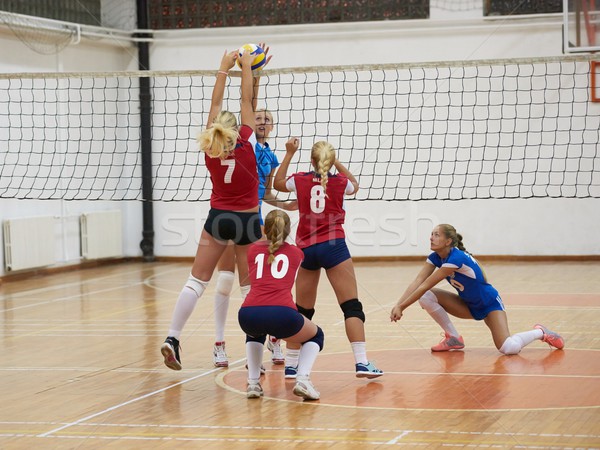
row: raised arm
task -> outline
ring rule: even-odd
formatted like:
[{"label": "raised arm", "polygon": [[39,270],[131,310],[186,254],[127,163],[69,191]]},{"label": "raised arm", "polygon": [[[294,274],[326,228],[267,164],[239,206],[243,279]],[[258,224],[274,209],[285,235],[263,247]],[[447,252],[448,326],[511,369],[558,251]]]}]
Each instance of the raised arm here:
[{"label": "raised arm", "polygon": [[[253,94],[252,103],[253,111],[257,110],[259,94],[260,80],[260,76],[255,76],[253,82]],[[258,46],[263,49],[265,56],[266,60],[264,64],[262,70],[268,64],[272,57],[268,55],[270,48],[264,43],[259,43]],[[257,72],[261,74],[261,71]]]},{"label": "raised arm", "polygon": [[287,173],[291,160],[298,149],[300,144],[299,138],[295,137],[291,137],[286,143],[286,153],[282,162],[277,171],[275,175],[274,184],[275,189],[281,192],[290,192],[286,186]]},{"label": "raised arm", "polygon": [[221,111],[225,86],[227,80],[228,72],[233,66],[237,57],[237,51],[228,52],[226,50],[221,61],[220,67],[216,75],[216,79],[211,99],[211,105],[206,128],[210,128],[215,118],[219,113]]},{"label": "raised arm", "polygon": [[336,167],[337,171],[345,175],[354,187],[354,192],[349,195],[353,195],[357,193],[359,189],[359,187],[358,183],[356,179],[350,171],[336,158],[334,165]]},{"label": "raised arm", "polygon": [[455,269],[443,267],[436,270],[432,264],[426,263],[425,264],[413,282],[407,288],[390,313],[390,319],[394,322],[401,319],[404,310],[419,299],[426,292],[432,288],[445,278],[451,275]]},{"label": "raised arm", "polygon": [[252,74],[251,66],[254,56],[249,51],[245,50],[240,60],[242,72],[241,81],[241,124],[249,126],[253,131],[255,128],[255,117],[253,105],[254,87],[253,72]]}]

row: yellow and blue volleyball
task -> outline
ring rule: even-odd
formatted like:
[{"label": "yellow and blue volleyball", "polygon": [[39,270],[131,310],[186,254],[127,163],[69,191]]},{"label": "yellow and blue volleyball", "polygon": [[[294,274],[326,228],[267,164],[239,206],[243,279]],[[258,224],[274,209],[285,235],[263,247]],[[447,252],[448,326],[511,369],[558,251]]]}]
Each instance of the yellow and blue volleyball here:
[{"label": "yellow and blue volleyball", "polygon": [[253,70],[261,70],[266,62],[266,55],[261,47],[255,44],[245,44],[239,48],[238,53],[239,57],[237,61],[238,66],[241,67],[240,60],[241,57],[246,50],[250,52],[254,57],[251,68]]}]

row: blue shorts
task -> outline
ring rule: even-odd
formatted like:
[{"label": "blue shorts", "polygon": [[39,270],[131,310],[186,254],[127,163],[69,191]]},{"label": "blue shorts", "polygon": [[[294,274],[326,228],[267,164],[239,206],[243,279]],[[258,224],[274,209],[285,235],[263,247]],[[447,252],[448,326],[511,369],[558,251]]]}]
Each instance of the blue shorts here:
[{"label": "blue shorts", "polygon": [[262,232],[260,226],[260,217],[257,212],[238,212],[222,210],[211,208],[204,227],[207,232],[216,239],[223,241],[231,240],[238,245],[247,245],[262,239]]},{"label": "blue shorts", "polygon": [[248,306],[240,308],[238,315],[238,321],[244,333],[254,341],[262,341],[264,344],[264,336],[269,335],[281,339],[287,338],[296,334],[304,327],[304,317],[295,309],[285,306]]},{"label": "blue shorts", "polygon": [[351,256],[346,244],[345,239],[339,238],[316,244],[302,249],[304,257],[301,267],[307,270],[318,270],[322,268],[327,269],[334,267],[352,257]]},{"label": "blue shorts", "polygon": [[466,301],[465,302],[471,314],[475,320],[482,320],[486,318],[490,312],[498,310],[499,311],[504,311],[505,309],[502,301],[499,295],[495,299],[487,301],[481,302],[483,304],[473,305]]}]

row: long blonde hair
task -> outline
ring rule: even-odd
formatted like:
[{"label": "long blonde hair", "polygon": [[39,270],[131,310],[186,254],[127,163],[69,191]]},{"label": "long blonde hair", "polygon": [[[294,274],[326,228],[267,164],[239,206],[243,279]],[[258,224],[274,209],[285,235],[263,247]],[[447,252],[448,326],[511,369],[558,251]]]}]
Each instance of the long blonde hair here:
[{"label": "long blonde hair", "polygon": [[264,226],[264,231],[267,238],[270,242],[269,247],[269,256],[267,261],[269,265],[274,261],[275,253],[283,244],[290,233],[291,226],[289,217],[283,210],[273,210],[266,215]]},{"label": "long blonde hair", "polygon": [[228,157],[234,149],[238,138],[237,120],[234,114],[228,111],[221,111],[215,118],[213,124],[199,135],[197,140],[202,151],[212,158],[217,158],[224,159]]},{"label": "long blonde hair", "polygon": [[328,173],[335,161],[336,157],[334,147],[329,142],[323,141],[318,141],[313,146],[311,150],[311,158],[317,172],[320,176],[324,193],[326,191],[326,187],[328,180]]}]

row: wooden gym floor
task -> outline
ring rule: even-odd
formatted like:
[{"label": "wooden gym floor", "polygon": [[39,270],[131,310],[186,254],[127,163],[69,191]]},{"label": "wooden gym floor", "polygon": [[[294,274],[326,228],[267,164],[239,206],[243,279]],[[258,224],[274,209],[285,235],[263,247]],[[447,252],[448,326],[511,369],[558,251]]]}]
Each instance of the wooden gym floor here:
[{"label": "wooden gym floor", "polygon": [[159,348],[166,335],[176,297],[189,272],[190,263],[127,263],[8,282],[0,285],[1,321],[0,449],[97,449],[232,448],[236,449],[301,448],[440,448],[445,447],[542,449],[600,448],[600,262],[487,262],[486,272],[505,300],[512,332],[527,330],[539,322],[562,334],[566,341],[565,351],[554,350],[537,340],[516,356],[503,356],[494,348],[489,331],[482,322],[455,320],[467,344],[463,352],[432,354],[428,348],[440,340],[438,326],[415,304],[399,324],[389,322],[389,308],[416,274],[421,262],[356,263],[360,295],[365,308],[368,357],[387,373],[376,381],[354,378],[352,353],[344,332],[342,317],[326,278],[322,276],[315,320],[325,330],[325,348],[318,358],[311,378],[321,394],[320,402],[304,402],[290,393],[294,383],[283,379],[283,367],[271,365],[269,353],[265,353],[264,399],[250,400],[245,398],[244,339],[236,321],[240,298],[236,282],[226,330],[230,369],[214,369],[212,362],[213,326],[213,285],[205,293],[182,335],[182,372],[171,371],[164,366]]}]

